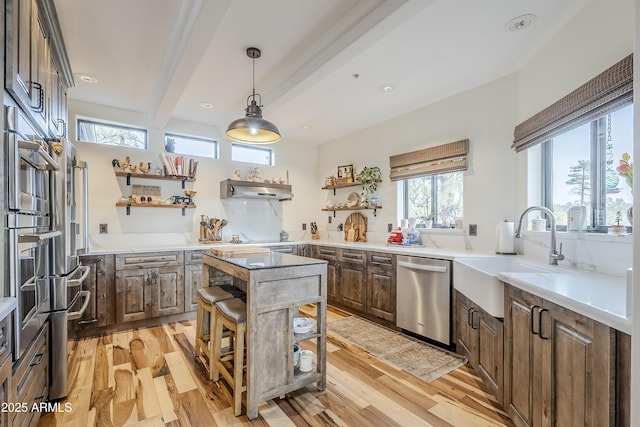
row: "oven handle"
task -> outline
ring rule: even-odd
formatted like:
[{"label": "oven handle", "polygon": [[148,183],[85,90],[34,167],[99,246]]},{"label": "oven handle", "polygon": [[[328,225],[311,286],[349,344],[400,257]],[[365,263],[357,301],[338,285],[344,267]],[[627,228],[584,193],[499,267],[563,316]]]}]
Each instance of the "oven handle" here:
[{"label": "oven handle", "polygon": [[42,233],[28,234],[20,234],[18,237],[18,243],[37,243],[57,237],[61,235],[61,231],[53,231],[51,232]]},{"label": "oven handle", "polygon": [[398,266],[419,270],[434,272],[442,273],[446,273],[448,269],[447,267],[439,266],[433,266],[417,264],[407,262],[403,261],[398,261]]},{"label": "oven handle", "polygon": [[29,150],[35,152],[43,158],[52,169],[57,171],[60,170],[60,166],[58,164],[44,149],[38,142],[32,141],[18,140],[18,148],[23,149]]},{"label": "oven handle", "polygon": [[68,313],[68,320],[76,320],[82,317],[88,306],[90,302],[91,296],[91,292],[87,290],[79,291],[78,295],[84,299],[82,306],[79,310]]},{"label": "oven handle", "polygon": [[81,286],[84,281],[88,276],[91,270],[90,266],[80,266],[78,269],[79,271],[82,270],[82,274],[79,278],[75,279],[69,279],[67,282],[67,287],[72,287]]}]

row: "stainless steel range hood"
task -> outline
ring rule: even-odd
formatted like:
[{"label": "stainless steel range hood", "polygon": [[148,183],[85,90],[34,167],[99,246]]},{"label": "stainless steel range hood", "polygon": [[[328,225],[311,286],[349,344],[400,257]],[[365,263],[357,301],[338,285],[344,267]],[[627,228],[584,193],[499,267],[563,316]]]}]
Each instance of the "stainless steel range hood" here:
[{"label": "stainless steel range hood", "polygon": [[269,199],[282,201],[285,200],[291,200],[293,197],[291,185],[284,184],[264,183],[246,181],[228,180],[220,181],[220,198],[241,198],[264,199]]}]

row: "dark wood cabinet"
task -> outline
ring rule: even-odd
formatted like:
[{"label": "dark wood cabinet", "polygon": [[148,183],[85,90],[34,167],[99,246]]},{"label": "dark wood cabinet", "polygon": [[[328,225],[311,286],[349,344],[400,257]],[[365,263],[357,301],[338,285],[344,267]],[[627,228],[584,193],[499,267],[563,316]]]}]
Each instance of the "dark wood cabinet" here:
[{"label": "dark wood cabinet", "polygon": [[156,253],[147,253],[120,255],[116,255],[116,322],[127,322],[175,314],[183,313],[185,309],[184,296],[184,269],[182,252],[160,252]]},{"label": "dark wood cabinet", "polygon": [[338,248],[325,246],[314,246],[313,257],[325,260],[328,262],[327,269],[327,298],[330,303],[337,303],[339,300],[339,293],[338,288],[339,284],[338,269]]},{"label": "dark wood cabinet", "polygon": [[586,425],[613,426],[616,422],[615,394],[616,374],[616,335],[614,330],[603,324],[509,285],[505,285],[505,400],[507,412],[517,426],[545,426]]},{"label": "dark wood cabinet", "polygon": [[364,251],[341,248],[338,252],[339,278],[339,296],[338,301],[348,307],[361,311],[366,311],[366,300],[367,296],[366,283],[366,259]]},{"label": "dark wood cabinet", "polygon": [[[4,404],[15,401],[12,388],[12,356],[11,352],[12,344],[12,328],[13,311],[0,321],[0,404]],[[4,427],[9,426],[10,414],[11,411],[3,409],[0,413],[0,427]]]},{"label": "dark wood cabinet", "polygon": [[[83,315],[80,319],[74,321],[70,321],[70,327],[75,331],[107,326],[115,323],[115,314],[113,301],[115,296],[115,255],[85,255],[80,257],[80,264],[90,267],[90,272],[83,284],[83,288],[91,293],[89,304]],[[78,306],[82,303],[79,300]]]},{"label": "dark wood cabinet", "polygon": [[492,393],[499,402],[503,403],[504,379],[504,322],[490,315],[460,292],[454,291],[454,333],[457,352],[465,356]]},{"label": "dark wood cabinet", "polygon": [[184,312],[197,311],[197,303],[198,291],[202,286],[202,257],[203,251],[186,251],[184,254],[184,295],[185,305]]},{"label": "dark wood cabinet", "polygon": [[367,297],[366,312],[383,319],[395,322],[396,318],[396,255],[377,252],[367,252]]}]

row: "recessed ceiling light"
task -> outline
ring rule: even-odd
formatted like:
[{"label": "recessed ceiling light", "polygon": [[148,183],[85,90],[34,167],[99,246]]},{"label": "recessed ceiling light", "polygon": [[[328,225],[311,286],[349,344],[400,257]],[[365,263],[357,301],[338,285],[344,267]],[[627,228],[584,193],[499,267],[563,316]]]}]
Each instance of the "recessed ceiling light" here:
[{"label": "recessed ceiling light", "polygon": [[514,32],[523,30],[528,27],[535,22],[537,17],[533,14],[525,14],[516,17],[510,20],[505,26],[506,30]]},{"label": "recessed ceiling light", "polygon": [[200,106],[201,107],[205,109],[213,109],[214,107],[214,105],[210,103],[204,102],[203,102],[199,104]]},{"label": "recessed ceiling light", "polygon": [[303,126],[303,129],[306,130],[310,130],[312,127],[313,126],[307,124]]},{"label": "recessed ceiling light", "polygon": [[390,84],[384,84],[380,86],[379,85],[379,90],[383,92],[390,92],[394,90],[394,86]]},{"label": "recessed ceiling light", "polygon": [[99,82],[97,78],[88,74],[80,73],[74,74],[74,76],[81,81],[85,83],[93,84],[97,84]]}]

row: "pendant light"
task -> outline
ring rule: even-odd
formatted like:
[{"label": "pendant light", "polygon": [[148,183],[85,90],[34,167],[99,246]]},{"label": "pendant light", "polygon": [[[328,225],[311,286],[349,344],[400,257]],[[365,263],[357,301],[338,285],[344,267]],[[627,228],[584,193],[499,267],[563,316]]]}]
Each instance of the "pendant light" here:
[{"label": "pendant light", "polygon": [[[260,49],[253,47],[249,47],[246,51],[248,57],[252,59],[253,67],[253,85],[252,94],[247,99],[246,116],[230,123],[226,131],[226,136],[235,141],[252,144],[270,144],[279,141],[281,138],[280,132],[274,124],[262,118],[261,101],[261,95],[255,93],[255,59],[260,58],[261,54]],[[255,101],[258,97],[258,102]]]}]

